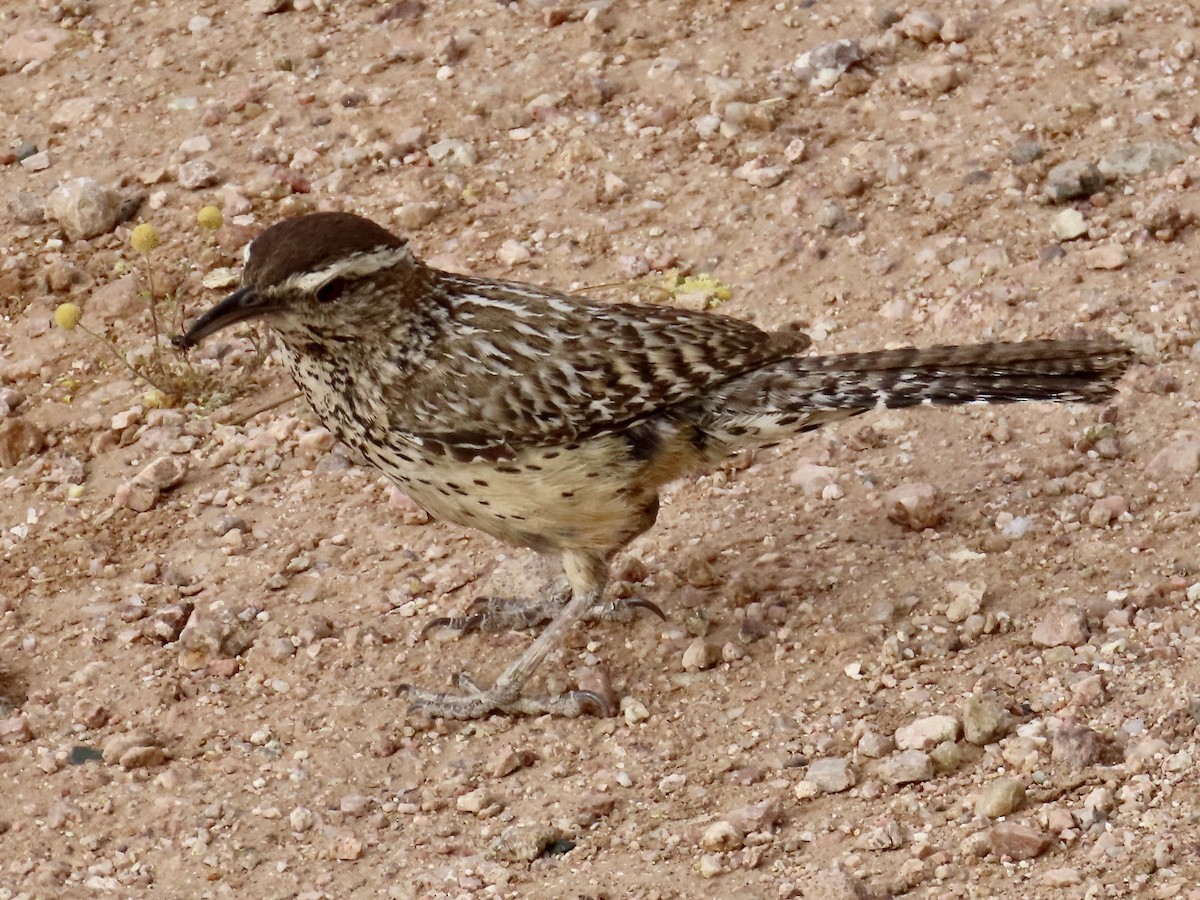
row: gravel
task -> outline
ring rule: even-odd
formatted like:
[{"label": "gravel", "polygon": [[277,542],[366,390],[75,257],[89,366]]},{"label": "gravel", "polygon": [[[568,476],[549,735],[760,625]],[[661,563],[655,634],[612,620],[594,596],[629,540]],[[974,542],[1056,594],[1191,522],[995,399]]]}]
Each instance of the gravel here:
[{"label": "gravel", "polygon": [[[131,17],[109,3],[13,1],[0,43],[0,169],[7,233],[0,273],[0,773],[6,785],[0,884],[15,896],[352,896],[368,889],[394,896],[659,896],[880,897],[1179,896],[1196,893],[1195,711],[1187,690],[1200,639],[1194,553],[1200,442],[1192,426],[1200,376],[1196,240],[1195,11],[1189,3],[854,5],[641,4],[216,3]],[[466,612],[476,597],[537,597],[553,574],[536,557],[432,520],[348,451],[296,401],[273,347],[243,325],[191,353],[188,391],[155,398],[96,337],[53,326],[57,304],[77,303],[85,325],[136,364],[153,350],[147,295],[152,280],[164,338],[237,283],[244,246],[263,224],[312,208],[362,211],[402,233],[417,256],[455,271],[576,288],[617,282],[599,298],[708,305],[771,329],[801,327],[821,352],[1108,332],[1134,344],[1140,357],[1111,404],[871,411],[671,487],[654,526],[615,567],[613,593],[657,602],[669,618],[586,623],[544,664],[536,691],[595,690],[617,715],[445,722],[410,715],[397,684],[446,685],[455,671],[488,683],[531,634],[420,635],[425,622]],[[106,198],[92,224],[82,191],[60,208],[51,196],[89,178]],[[128,247],[129,225],[146,221],[163,234],[149,258]],[[674,295],[668,286],[708,274],[729,296]],[[195,213],[209,203],[222,208],[223,227],[204,233]]]}]

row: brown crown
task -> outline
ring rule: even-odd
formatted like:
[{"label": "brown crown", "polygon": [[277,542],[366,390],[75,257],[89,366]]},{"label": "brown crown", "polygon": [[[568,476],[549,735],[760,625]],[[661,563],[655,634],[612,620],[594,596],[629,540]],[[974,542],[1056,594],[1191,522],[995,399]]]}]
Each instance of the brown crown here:
[{"label": "brown crown", "polygon": [[403,240],[369,219],[354,214],[341,212],[318,212],[286,219],[268,228],[253,241],[243,277],[244,284],[256,288],[278,285],[292,275],[321,270],[337,260],[359,253],[404,246]]}]

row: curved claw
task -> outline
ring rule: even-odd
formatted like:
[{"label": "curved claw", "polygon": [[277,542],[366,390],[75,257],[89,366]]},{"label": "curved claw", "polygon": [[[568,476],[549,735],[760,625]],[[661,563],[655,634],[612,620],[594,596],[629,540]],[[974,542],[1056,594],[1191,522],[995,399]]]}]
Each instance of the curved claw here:
[{"label": "curved claw", "polygon": [[451,678],[452,685],[473,695],[480,695],[485,692],[467,673],[459,671],[453,674]]},{"label": "curved claw", "polygon": [[662,621],[667,621],[667,617],[659,605],[650,601],[634,598],[621,601],[622,604],[630,608],[645,610],[655,615]]},{"label": "curved claw", "polygon": [[461,634],[468,634],[479,630],[484,618],[482,613],[450,617],[440,617],[429,621],[419,632],[418,640],[426,640],[430,632],[438,628],[446,627],[457,631]]},{"label": "curved claw", "polygon": [[615,711],[599,694],[590,690],[578,689],[565,693],[562,698],[569,698],[577,704],[581,713],[586,705],[591,705],[599,716],[607,718],[615,715]]}]

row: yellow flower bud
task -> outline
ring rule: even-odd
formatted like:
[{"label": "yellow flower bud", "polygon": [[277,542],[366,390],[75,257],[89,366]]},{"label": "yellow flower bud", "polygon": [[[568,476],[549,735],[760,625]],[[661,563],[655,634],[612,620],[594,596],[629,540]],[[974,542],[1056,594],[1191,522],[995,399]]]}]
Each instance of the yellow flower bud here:
[{"label": "yellow flower bud", "polygon": [[78,325],[81,319],[82,313],[81,308],[76,304],[71,302],[67,302],[59,305],[54,312],[54,321],[58,327],[68,330],[72,329]]},{"label": "yellow flower bud", "polygon": [[205,230],[214,231],[220,228],[223,223],[223,217],[220,209],[212,205],[207,205],[200,209],[197,215],[197,221],[200,227]]},{"label": "yellow flower bud", "polygon": [[160,234],[152,224],[144,223],[134,227],[130,237],[131,244],[135,250],[144,253],[148,253],[156,248],[160,242]]}]

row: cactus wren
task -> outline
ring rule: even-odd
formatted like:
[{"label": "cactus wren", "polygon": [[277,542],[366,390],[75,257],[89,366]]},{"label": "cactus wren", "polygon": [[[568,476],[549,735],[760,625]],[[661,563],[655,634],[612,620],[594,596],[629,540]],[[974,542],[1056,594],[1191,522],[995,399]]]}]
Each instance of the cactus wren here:
[{"label": "cactus wren", "polygon": [[660,486],[739,451],[787,438],[871,409],[929,404],[1001,403],[1026,400],[1096,402],[1108,399],[1131,357],[1128,347],[1112,340],[1042,340],[803,357],[810,340],[799,332],[768,333],[738,319],[668,307],[601,303],[534,285],[448,274],[417,261],[403,240],[366,218],[344,213],[316,213],[285,220],[267,229],[251,245],[240,288],[196,320],[178,342],[185,349],[233,323],[260,317],[278,334],[285,365],[323,423],[435,516],[562,559],[571,592],[511,616],[500,608],[434,623],[493,629],[550,620],[527,650],[486,690],[460,675],[458,695],[405,686],[414,706],[433,715],[475,719],[491,712],[576,714],[604,704],[588,690],[541,699],[522,692],[533,671],[573,625],[600,605],[612,557],[655,522]]}]

